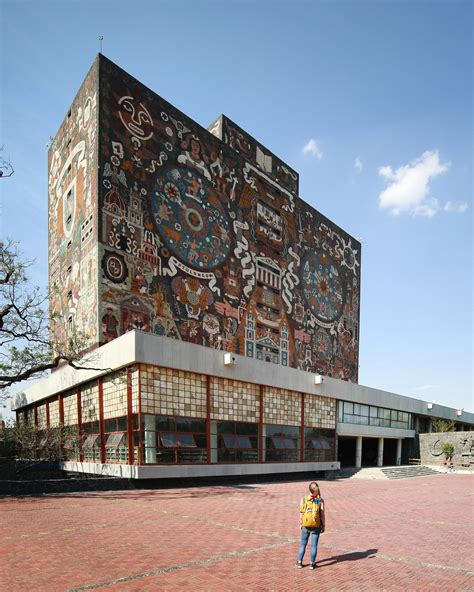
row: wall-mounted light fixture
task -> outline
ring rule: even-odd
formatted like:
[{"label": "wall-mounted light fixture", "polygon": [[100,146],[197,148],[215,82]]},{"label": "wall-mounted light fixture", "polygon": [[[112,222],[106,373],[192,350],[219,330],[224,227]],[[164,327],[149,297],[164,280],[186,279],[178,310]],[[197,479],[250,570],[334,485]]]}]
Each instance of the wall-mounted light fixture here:
[{"label": "wall-mounted light fixture", "polygon": [[459,410],[457,410],[457,416],[461,416],[463,412],[463,409]]},{"label": "wall-mounted light fixture", "polygon": [[429,410],[433,408],[433,403],[427,403],[427,409],[429,409]]},{"label": "wall-mounted light fixture", "polygon": [[314,383],[317,385],[322,384],[324,381],[324,377],[321,375],[315,375],[314,378]]},{"label": "wall-mounted light fixture", "polygon": [[235,354],[229,353],[225,353],[224,356],[224,365],[229,366],[238,364],[237,363],[237,358]]}]

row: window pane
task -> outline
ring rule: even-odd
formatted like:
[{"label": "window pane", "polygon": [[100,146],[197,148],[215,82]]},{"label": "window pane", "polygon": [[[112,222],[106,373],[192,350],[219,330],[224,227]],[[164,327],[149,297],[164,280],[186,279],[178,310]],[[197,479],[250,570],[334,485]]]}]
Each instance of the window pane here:
[{"label": "window pane", "polygon": [[370,407],[370,417],[373,417],[375,418],[379,415],[377,414],[378,410],[377,407]]},{"label": "window pane", "polygon": [[238,440],[238,447],[242,449],[245,449],[252,448],[251,441],[250,443],[250,439],[248,436],[240,435],[235,438]]},{"label": "window pane", "polygon": [[329,441],[327,439],[323,438],[324,439],[321,439],[322,448],[326,450],[330,450],[331,449],[331,445]]},{"label": "window pane", "polygon": [[347,414],[353,414],[354,412],[354,407],[353,403],[344,402],[344,413]]},{"label": "window pane", "polygon": [[232,449],[237,447],[236,442],[236,437],[233,435],[223,435],[222,437],[225,449],[226,448]]},{"label": "window pane", "polygon": [[196,447],[196,445],[193,434],[179,434],[178,437],[178,445],[181,447]]},{"label": "window pane", "polygon": [[162,446],[165,447],[174,447],[178,446],[177,438],[177,434],[169,433],[162,433],[160,434]]},{"label": "window pane", "polygon": [[122,445],[124,445],[124,438],[125,434],[121,433],[113,433],[108,436],[106,443],[106,447],[109,448],[117,448]]},{"label": "window pane", "polygon": [[363,416],[368,416],[369,414],[369,407],[366,405],[360,405],[360,414]]},{"label": "window pane", "polygon": [[354,406],[354,415],[360,415],[360,404],[355,403]]},{"label": "window pane", "polygon": [[97,434],[93,435],[89,435],[85,440],[83,446],[83,448],[92,448],[96,446],[98,446],[98,440],[99,436]]},{"label": "window pane", "polygon": [[280,437],[274,436],[270,439],[272,440],[273,447],[277,449],[283,449],[285,448],[284,439]]},{"label": "window pane", "polygon": [[295,445],[293,440],[289,438],[285,438],[284,441],[284,447],[287,449],[294,449],[295,447]]},{"label": "window pane", "polygon": [[312,439],[312,445],[314,449],[322,449],[322,447],[321,440],[318,438],[314,439]]}]

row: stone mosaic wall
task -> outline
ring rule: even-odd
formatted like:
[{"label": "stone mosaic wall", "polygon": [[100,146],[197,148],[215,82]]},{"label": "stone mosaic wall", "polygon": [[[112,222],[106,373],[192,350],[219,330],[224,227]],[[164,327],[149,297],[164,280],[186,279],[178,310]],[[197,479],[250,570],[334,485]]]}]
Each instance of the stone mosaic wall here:
[{"label": "stone mosaic wall", "polygon": [[77,425],[78,421],[77,399],[77,395],[75,391],[73,391],[69,394],[63,395],[64,424],[65,426]]},{"label": "stone mosaic wall", "polygon": [[320,396],[305,394],[305,411],[304,416],[305,422],[305,426],[310,427],[317,427],[325,429],[336,429],[336,400]]},{"label": "stone mosaic wall", "polygon": [[258,385],[233,380],[211,377],[211,418],[219,420],[229,420],[247,422],[258,422],[260,413],[260,389]]},{"label": "stone mosaic wall", "polygon": [[99,412],[98,389],[98,382],[95,381],[81,388],[81,405],[82,423],[95,421],[99,419]]},{"label": "stone mosaic wall", "polygon": [[202,418],[206,417],[206,377],[199,374],[151,366],[142,365],[140,378],[141,388],[141,405],[142,413]]},{"label": "stone mosaic wall", "polygon": [[359,329],[360,243],[297,197],[299,175],[226,117],[214,122],[211,134],[108,60],[101,57],[99,192],[100,208],[99,232],[100,250],[99,315],[101,329],[96,341],[105,342],[135,328],[263,360],[357,382]]},{"label": "stone mosaic wall", "polygon": [[115,372],[103,378],[103,403],[104,419],[119,417],[127,415],[127,378],[125,373],[121,372]]},{"label": "stone mosaic wall", "polygon": [[49,423],[51,427],[54,427],[59,425],[59,402],[57,399],[49,402]]},{"label": "stone mosaic wall", "polygon": [[442,452],[442,447],[445,442],[453,443],[454,451],[453,462],[456,464],[466,463],[470,461],[474,462],[474,432],[465,432],[425,433],[419,434],[420,452],[421,464],[444,464],[445,458]]},{"label": "stone mosaic wall", "polygon": [[97,314],[98,275],[97,264],[98,251],[97,238],[98,225],[97,176],[98,146],[97,138],[98,62],[97,59],[83,83],[50,148],[48,157],[49,167],[49,211],[48,218],[49,240],[49,273],[51,326],[53,339],[63,343],[73,331],[79,331],[86,342],[86,346],[96,345],[99,341]]},{"label": "stone mosaic wall", "polygon": [[297,426],[301,425],[301,394],[284,389],[264,387],[264,413],[263,422],[266,424],[276,424],[293,425]]},{"label": "stone mosaic wall", "polygon": [[37,406],[37,425],[38,429],[43,429],[47,427],[46,403],[44,403]]}]

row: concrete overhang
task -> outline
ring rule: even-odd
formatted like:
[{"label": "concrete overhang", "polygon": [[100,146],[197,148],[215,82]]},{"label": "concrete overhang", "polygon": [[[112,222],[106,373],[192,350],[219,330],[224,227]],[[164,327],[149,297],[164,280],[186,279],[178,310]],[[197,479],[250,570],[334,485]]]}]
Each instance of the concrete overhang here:
[{"label": "concrete overhang", "polygon": [[12,398],[12,410],[16,410],[61,392],[69,390],[79,385],[135,363],[144,363],[281,388],[294,391],[404,411],[415,414],[454,420],[469,424],[474,424],[474,414],[463,411],[462,417],[457,415],[457,410],[436,404],[429,410],[425,401],[324,376],[320,384],[315,384],[315,374],[277,364],[267,363],[244,356],[235,355],[236,363],[229,366],[224,364],[224,352],[207,347],[136,330],[127,333],[91,352],[83,362],[84,368],[77,370],[69,366],[64,366],[51,373],[48,377],[35,383]]},{"label": "concrete overhang", "polygon": [[336,433],[340,436],[359,436],[377,438],[383,437],[386,438],[413,438],[415,435],[415,430],[402,429],[398,428],[392,428],[344,423],[337,423]]}]

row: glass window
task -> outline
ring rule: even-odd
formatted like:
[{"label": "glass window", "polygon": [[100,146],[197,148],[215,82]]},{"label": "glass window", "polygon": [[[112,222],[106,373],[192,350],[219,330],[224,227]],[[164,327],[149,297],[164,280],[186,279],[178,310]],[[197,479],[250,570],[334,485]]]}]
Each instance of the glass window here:
[{"label": "glass window", "polygon": [[372,407],[371,405],[370,410],[370,417],[373,418],[377,418],[378,416],[378,411],[377,407]]},{"label": "glass window", "polygon": [[354,415],[360,415],[360,404],[354,403]]},{"label": "glass window", "polygon": [[369,407],[366,405],[360,405],[360,415],[365,416],[369,416]]},{"label": "glass window", "polygon": [[354,404],[352,403],[344,402],[344,414],[354,414]]},{"label": "glass window", "polygon": [[97,434],[93,435],[89,435],[85,440],[83,446],[83,448],[92,448],[96,446],[98,446],[98,440],[99,436],[100,435]]},{"label": "glass window", "polygon": [[175,433],[160,433],[161,443],[163,447],[189,447],[193,448],[197,447],[193,434],[187,433],[183,433],[179,434]]},{"label": "glass window", "polygon": [[117,448],[122,445],[125,439],[125,434],[123,433],[113,433],[108,436],[105,446],[107,447],[105,448]]}]

